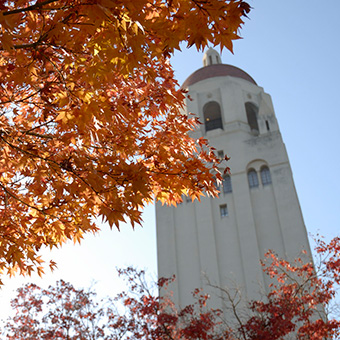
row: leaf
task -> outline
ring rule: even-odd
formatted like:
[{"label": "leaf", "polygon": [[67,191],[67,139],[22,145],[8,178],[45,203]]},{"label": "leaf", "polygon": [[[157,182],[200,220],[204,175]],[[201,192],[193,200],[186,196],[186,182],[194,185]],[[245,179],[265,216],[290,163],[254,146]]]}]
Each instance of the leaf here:
[{"label": "leaf", "polygon": [[5,50],[10,51],[14,48],[12,36],[6,32],[5,31],[2,35],[1,39],[2,47]]}]

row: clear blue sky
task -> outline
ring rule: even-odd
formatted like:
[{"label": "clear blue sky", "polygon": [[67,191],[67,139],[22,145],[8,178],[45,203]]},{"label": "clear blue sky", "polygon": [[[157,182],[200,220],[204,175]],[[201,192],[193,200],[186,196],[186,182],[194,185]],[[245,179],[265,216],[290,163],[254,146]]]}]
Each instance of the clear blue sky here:
[{"label": "clear blue sky", "polygon": [[[339,197],[340,189],[339,173],[340,163],[340,111],[339,107],[340,89],[340,18],[340,0],[326,0],[321,2],[314,0],[248,0],[253,9],[241,32],[243,39],[235,42],[234,55],[226,51],[222,55],[223,62],[234,65],[249,73],[264,90],[271,95],[282,135],[286,145],[307,230],[313,234],[319,233],[327,238],[340,234],[340,201]],[[40,285],[46,286],[61,278],[70,282],[79,287],[87,287],[93,282],[97,282],[96,289],[101,295],[114,294],[124,286],[116,280],[114,268],[131,265],[149,269],[151,273],[156,274],[156,248],[154,207],[150,206],[145,211],[143,228],[138,228],[133,233],[129,225],[123,225],[120,233],[116,230],[110,231],[108,225],[103,225],[103,231],[96,237],[89,235],[80,246],[68,245],[46,256],[57,260],[59,268],[52,274],[48,273],[41,279],[35,277],[23,279],[19,278],[5,279],[5,286],[0,293],[0,319],[8,314],[9,299],[13,294],[13,290],[25,282],[33,281]],[[172,61],[177,77],[181,83],[193,72],[202,66],[202,53],[197,53],[194,49],[186,50],[181,53],[177,53]]]}]

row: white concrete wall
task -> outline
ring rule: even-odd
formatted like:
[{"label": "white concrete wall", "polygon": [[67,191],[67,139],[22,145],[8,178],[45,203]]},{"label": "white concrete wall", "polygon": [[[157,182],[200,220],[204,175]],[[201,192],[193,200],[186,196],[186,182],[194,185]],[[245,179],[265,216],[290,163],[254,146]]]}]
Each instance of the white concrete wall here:
[{"label": "white concrete wall", "polygon": [[[310,252],[307,235],[302,216],[285,147],[282,141],[270,96],[264,92],[262,88],[242,79],[228,76],[207,79],[194,84],[189,89],[189,94],[193,101],[187,101],[187,112],[197,112],[203,122],[203,114],[202,109],[205,103],[214,100],[221,104],[224,128],[205,132],[204,124],[194,133],[195,137],[205,136],[217,150],[223,150],[231,159],[228,163],[231,169],[232,193],[222,194],[217,198],[204,198],[201,203],[185,201],[176,208],[157,204],[156,209],[159,277],[167,277],[176,274],[177,282],[170,288],[174,290],[174,300],[182,307],[192,301],[191,291],[195,288],[203,287],[207,290],[205,274],[212,283],[221,287],[241,287],[244,295],[250,298],[257,298],[261,286],[269,285],[269,281],[263,274],[259,261],[267,250],[272,249],[287,258],[292,259],[299,255],[302,248]],[[250,101],[259,107],[258,119],[259,135],[252,133],[248,124],[244,103]],[[258,188],[248,188],[247,170],[251,167],[257,171],[260,184]],[[260,177],[260,167],[265,164],[270,168],[272,184],[263,186]],[[219,206],[227,203],[229,215],[221,219]],[[219,308],[221,302],[215,297],[212,303]],[[266,121],[269,125],[271,131],[267,130]]]}]

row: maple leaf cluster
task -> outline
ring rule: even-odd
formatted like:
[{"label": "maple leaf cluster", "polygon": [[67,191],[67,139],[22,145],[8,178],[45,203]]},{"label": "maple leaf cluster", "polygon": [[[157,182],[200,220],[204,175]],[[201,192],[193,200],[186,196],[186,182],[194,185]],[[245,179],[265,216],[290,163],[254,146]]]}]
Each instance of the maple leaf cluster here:
[{"label": "maple leaf cluster", "polygon": [[[194,303],[181,309],[173,303],[170,288],[175,278],[162,278],[152,286],[146,278],[145,272],[130,268],[117,270],[125,280],[127,289],[115,297],[96,302],[94,290],[75,289],[71,284],[61,281],[45,290],[33,284],[28,284],[18,290],[17,297],[12,300],[12,307],[17,313],[8,320],[1,333],[8,339],[51,339],[154,340],[282,340],[290,339],[309,340],[339,339],[340,334],[340,322],[337,315],[330,309],[336,297],[336,290],[339,286],[340,281],[339,277],[340,239],[335,237],[329,244],[319,239],[316,249],[319,259],[316,266],[299,258],[293,264],[279,258],[270,250],[267,255],[263,270],[272,278],[271,291],[260,300],[240,303],[240,299],[232,297],[230,287],[216,287],[226,309],[218,310],[209,308],[209,296],[199,289],[193,291]],[[162,296],[157,295],[160,290]]]},{"label": "maple leaf cluster", "polygon": [[187,135],[197,125],[197,120],[182,114],[184,91],[180,89],[168,59],[183,41],[202,49],[209,43],[232,49],[232,40],[239,38],[237,32],[249,10],[249,4],[240,0],[45,0],[0,1],[0,210],[0,273],[12,274],[18,270],[25,275],[35,270],[42,274],[41,259],[37,254],[42,246],[57,247],[69,239],[80,241],[85,233],[98,231],[94,218],[101,217],[112,226],[128,220],[133,224],[141,222],[141,209],[155,199],[171,204],[179,202],[183,193],[198,199],[203,193],[215,195],[214,174],[220,179],[215,158],[204,141],[197,142]]}]

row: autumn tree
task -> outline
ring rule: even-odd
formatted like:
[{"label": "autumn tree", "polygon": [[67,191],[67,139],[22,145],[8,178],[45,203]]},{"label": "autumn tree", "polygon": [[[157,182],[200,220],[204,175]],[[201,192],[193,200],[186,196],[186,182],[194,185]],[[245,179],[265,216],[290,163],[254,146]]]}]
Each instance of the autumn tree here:
[{"label": "autumn tree", "polygon": [[278,257],[274,252],[270,251],[266,254],[266,260],[262,263],[264,272],[274,280],[270,286],[271,290],[262,301],[253,301],[249,303],[250,317],[240,324],[238,329],[244,340],[249,339],[279,340],[284,339],[315,340],[338,339],[340,335],[340,323],[336,298],[340,282],[340,238],[336,237],[329,244],[320,239],[316,241],[316,265],[303,259],[298,258],[292,263]]},{"label": "autumn tree", "polygon": [[95,339],[99,339],[100,334],[103,332],[98,322],[101,321],[102,310],[94,299],[96,294],[90,290],[76,289],[70,284],[60,279],[55,286],[51,286],[47,289],[43,289],[35,284],[28,284],[23,287],[18,289],[16,298],[12,300],[11,305],[17,310],[17,314],[13,318],[5,327],[3,334],[8,339]]},{"label": "autumn tree", "polygon": [[[72,285],[61,280],[55,286],[51,286],[47,289],[43,289],[33,284],[28,284],[22,288],[18,289],[17,297],[12,300],[12,306],[16,313],[7,323],[3,329],[2,336],[9,340],[31,339],[58,340],[66,339],[71,340],[126,340],[131,339],[156,340],[166,339],[173,340],[224,340],[219,330],[220,323],[217,319],[218,312],[211,310],[203,310],[208,297],[196,292],[198,299],[196,303],[181,310],[177,310],[170,299],[158,299],[157,285],[152,287],[145,278],[145,273],[131,268],[118,271],[127,283],[127,290],[121,293],[114,299],[108,298],[96,303],[96,293],[92,290],[75,289]],[[170,280],[164,279],[160,281],[159,286],[165,287]]]},{"label": "autumn tree", "polygon": [[339,339],[340,333],[340,323],[338,314],[332,309],[340,279],[340,238],[335,238],[329,243],[319,241],[315,250],[319,258],[317,267],[298,258],[293,264],[278,258],[273,252],[269,252],[263,264],[264,270],[273,280],[270,292],[262,300],[251,301],[239,308],[238,300],[232,299],[229,288],[217,287],[222,299],[230,308],[223,311],[209,308],[209,297],[200,290],[194,290],[194,303],[180,310],[172,301],[171,292],[158,296],[158,288],[164,292],[173,279],[160,279],[158,285],[150,286],[144,272],[129,268],[118,271],[127,283],[126,291],[122,292],[114,299],[109,299],[104,303],[95,303],[95,293],[76,289],[62,281],[55,286],[44,290],[34,285],[28,285],[18,290],[18,295],[12,302],[12,306],[16,313],[7,323],[4,333],[8,339],[64,339],[137,340],[270,340],[285,340],[289,339],[310,340]]},{"label": "autumn tree", "polygon": [[187,135],[196,126],[196,120],[181,113],[185,93],[179,87],[168,59],[182,42],[202,50],[209,43],[232,49],[232,41],[238,38],[237,32],[250,7],[242,0],[27,0],[4,1],[0,3],[0,109],[0,273],[12,274],[18,270],[23,274],[29,274],[34,270],[42,273],[41,261],[38,252],[42,246],[57,247],[69,239],[80,241],[84,233],[98,231],[94,218],[99,217],[118,228],[120,222],[140,223],[142,207],[155,199],[171,204],[179,203],[182,193],[198,199],[202,194],[215,195],[213,175],[221,178],[216,168],[217,160],[202,138],[196,142]]}]

